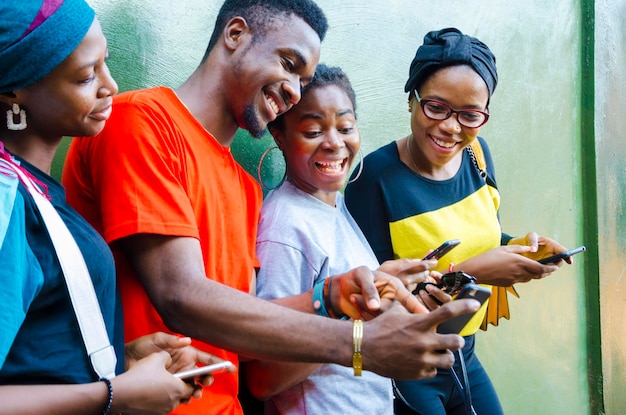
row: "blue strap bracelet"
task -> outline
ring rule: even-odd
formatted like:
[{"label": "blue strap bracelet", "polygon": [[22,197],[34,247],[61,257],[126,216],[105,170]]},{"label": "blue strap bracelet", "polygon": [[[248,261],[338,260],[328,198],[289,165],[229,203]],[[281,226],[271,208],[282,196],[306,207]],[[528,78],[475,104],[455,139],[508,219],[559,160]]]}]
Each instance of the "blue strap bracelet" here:
[{"label": "blue strap bracelet", "polygon": [[334,277],[329,277],[325,280],[324,291],[324,302],[328,313],[331,318],[336,319],[346,320],[350,318],[350,317],[342,313],[337,315],[334,313],[331,300],[331,284]]},{"label": "blue strap bracelet", "polygon": [[324,284],[325,280],[323,279],[318,281],[314,284],[312,296],[312,304],[315,311],[318,315],[326,317],[330,317],[328,312],[324,303],[324,296],[323,298],[324,290]]}]

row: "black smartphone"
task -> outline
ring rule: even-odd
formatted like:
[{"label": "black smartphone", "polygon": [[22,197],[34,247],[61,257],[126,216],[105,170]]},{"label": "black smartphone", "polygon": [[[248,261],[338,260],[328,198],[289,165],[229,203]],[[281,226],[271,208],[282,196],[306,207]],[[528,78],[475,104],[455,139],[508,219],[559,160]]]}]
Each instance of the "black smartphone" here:
[{"label": "black smartphone", "polygon": [[198,367],[188,370],[175,373],[174,376],[179,378],[183,380],[186,380],[205,375],[209,374],[213,375],[214,374],[228,372],[235,370],[235,365],[229,361],[223,361],[217,363],[204,366]]},{"label": "black smartphone", "polygon": [[455,239],[453,240],[449,240],[443,243],[437,248],[423,258],[423,260],[436,259],[438,260],[455,247],[460,244],[460,240]]},{"label": "black smartphone", "polygon": [[[469,283],[464,285],[459,294],[455,297],[455,301],[468,298],[478,300],[482,305],[491,296],[491,289],[473,283]],[[476,313],[468,313],[453,318],[442,323],[437,327],[437,332],[441,334],[459,334],[461,331],[473,316]]]},{"label": "black smartphone", "polygon": [[566,258],[571,256],[585,251],[587,247],[583,246],[578,247],[561,253],[538,260],[539,263],[544,264],[555,264],[559,261]]}]

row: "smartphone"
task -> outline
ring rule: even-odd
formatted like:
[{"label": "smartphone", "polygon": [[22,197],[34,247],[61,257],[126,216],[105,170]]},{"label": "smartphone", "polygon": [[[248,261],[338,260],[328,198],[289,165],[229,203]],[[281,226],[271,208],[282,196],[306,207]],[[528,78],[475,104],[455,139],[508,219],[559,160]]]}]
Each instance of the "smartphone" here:
[{"label": "smartphone", "polygon": [[235,365],[229,361],[223,361],[217,363],[195,368],[188,370],[175,373],[174,376],[184,380],[192,379],[198,376],[228,372],[234,369]]},{"label": "smartphone", "polygon": [[[469,283],[464,285],[459,294],[455,297],[455,301],[457,300],[469,298],[477,300],[482,304],[491,296],[491,289],[473,283]],[[469,314],[464,314],[445,321],[438,326],[437,332],[441,334],[459,334],[461,331],[473,316],[476,313],[467,313]]]},{"label": "smartphone", "polygon": [[453,240],[449,240],[440,245],[440,246],[424,257],[423,260],[436,259],[438,260],[455,247],[460,244],[460,240],[455,239]]},{"label": "smartphone", "polygon": [[578,247],[561,253],[538,260],[539,263],[544,264],[554,264],[561,260],[571,256],[585,251],[587,247],[583,246]]}]

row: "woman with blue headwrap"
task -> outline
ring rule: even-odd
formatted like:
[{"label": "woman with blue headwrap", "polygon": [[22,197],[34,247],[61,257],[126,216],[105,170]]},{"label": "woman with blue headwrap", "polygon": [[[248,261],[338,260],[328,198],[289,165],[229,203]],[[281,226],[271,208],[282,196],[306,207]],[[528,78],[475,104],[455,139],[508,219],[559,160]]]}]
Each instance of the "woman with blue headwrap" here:
[{"label": "woman with blue headwrap", "polygon": [[[120,305],[116,289],[113,259],[108,246],[91,226],[66,204],[63,186],[49,175],[52,161],[62,136],[98,134],[111,112],[112,97],[117,91],[117,85],[111,77],[105,62],[108,55],[106,40],[92,10],[84,0],[23,0],[0,3],[0,109],[6,116],[6,123],[0,123],[0,299],[0,414],[94,414],[103,413],[165,414],[181,402],[200,395],[202,391],[169,373],[195,366],[195,362],[210,363],[214,358],[189,346],[190,339],[158,333],[136,340],[124,348]],[[45,195],[76,243],[86,263],[105,327],[105,335],[117,353],[117,368],[112,358],[108,378],[99,378],[90,363],[57,255],[51,239],[59,228],[46,226],[39,199],[33,191]]]},{"label": "woman with blue headwrap", "polygon": [[426,415],[464,414],[502,414],[502,409],[492,383],[474,352],[474,333],[481,327],[486,329],[487,322],[497,325],[500,317],[508,317],[506,291],[516,294],[512,284],[542,278],[556,270],[560,264],[542,265],[536,260],[566,249],[555,241],[532,232],[521,238],[513,238],[501,231],[498,214],[500,199],[495,180],[493,161],[486,141],[478,136],[480,129],[489,119],[489,102],[497,84],[496,58],[484,43],[452,27],[427,33],[413,60],[405,90],[409,95],[409,105],[411,134],[382,147],[366,157],[361,177],[346,187],[346,204],[381,262],[393,258],[419,258],[446,240],[459,239],[461,244],[438,261],[437,271],[463,271],[477,278],[478,283],[493,287],[490,303],[502,308],[485,305],[460,332],[465,338],[465,346],[450,371],[439,371],[434,379],[418,381],[394,381],[398,397],[396,414],[415,413]]}]

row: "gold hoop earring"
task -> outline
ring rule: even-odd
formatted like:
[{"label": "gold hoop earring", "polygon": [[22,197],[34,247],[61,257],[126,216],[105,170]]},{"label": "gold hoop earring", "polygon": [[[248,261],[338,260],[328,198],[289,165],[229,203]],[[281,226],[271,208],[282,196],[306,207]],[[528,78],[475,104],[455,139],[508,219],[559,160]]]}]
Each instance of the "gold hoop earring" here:
[{"label": "gold hoop earring", "polygon": [[266,157],[272,150],[278,149],[280,148],[276,146],[272,146],[265,150],[262,155],[259,161],[257,168],[257,176],[258,180],[262,187],[268,190],[272,190],[280,186],[284,182],[286,178],[287,173],[286,169],[282,178],[278,184],[274,187],[268,187],[263,180],[262,175],[262,166],[264,161]]},{"label": "gold hoop earring", "polygon": [[347,182],[349,184],[354,182],[359,178],[362,173],[363,169],[363,154],[361,149],[360,148],[358,153],[359,155],[359,168],[356,176],[352,179]]}]

